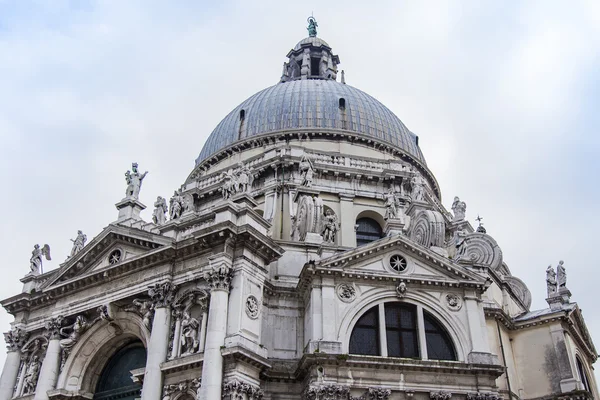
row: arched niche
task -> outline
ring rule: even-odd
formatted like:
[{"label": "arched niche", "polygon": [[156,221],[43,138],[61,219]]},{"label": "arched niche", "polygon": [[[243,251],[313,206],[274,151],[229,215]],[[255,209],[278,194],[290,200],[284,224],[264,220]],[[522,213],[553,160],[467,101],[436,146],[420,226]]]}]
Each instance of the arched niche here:
[{"label": "arched niche", "polygon": [[137,313],[121,311],[116,313],[112,322],[100,321],[93,325],[81,338],[75,346],[67,359],[57,382],[57,389],[93,393],[97,385],[103,370],[112,356],[125,346],[138,340],[145,348],[149,340],[150,334],[144,325],[141,317]]},{"label": "arched niche", "polygon": [[365,210],[358,214],[355,220],[355,225],[356,245],[361,246],[373,241],[380,239],[384,236],[384,231],[385,221],[382,215],[372,210]]}]

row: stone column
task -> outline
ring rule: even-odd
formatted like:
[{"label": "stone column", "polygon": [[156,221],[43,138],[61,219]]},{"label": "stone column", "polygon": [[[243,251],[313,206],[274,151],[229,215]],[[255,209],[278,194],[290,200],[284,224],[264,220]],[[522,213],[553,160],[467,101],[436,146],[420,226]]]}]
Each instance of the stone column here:
[{"label": "stone column", "polygon": [[20,329],[16,328],[4,334],[7,345],[8,352],[0,380],[0,400],[8,400],[12,398],[15,385],[20,370],[21,360],[21,349],[27,337],[26,333]]},{"label": "stone column", "polygon": [[63,316],[59,316],[52,319],[46,323],[47,336],[49,337],[48,345],[45,356],[42,363],[35,393],[34,400],[47,400],[49,399],[47,391],[54,390],[60,370],[61,355],[60,338],[60,330],[63,320]]},{"label": "stone column", "polygon": [[204,276],[210,287],[211,293],[204,353],[204,358],[202,372],[202,381],[199,393],[199,400],[205,400],[222,399],[222,394],[223,358],[221,352],[221,348],[224,344],[226,333],[228,309],[229,293],[232,276],[232,257],[224,253],[210,258],[211,269]]},{"label": "stone column", "polygon": [[142,400],[157,400],[162,397],[163,381],[163,377],[160,364],[166,361],[167,357],[171,318],[171,307],[174,297],[174,286],[169,282],[150,286],[148,293],[151,298],[154,305],[154,315],[151,334],[147,349],[147,360],[145,370],[142,394]]},{"label": "stone column", "polygon": [[181,318],[182,312],[178,308],[177,310],[173,310],[172,315],[175,319],[175,326],[173,340],[173,346],[171,354],[170,359],[174,359],[180,356],[181,352]]}]

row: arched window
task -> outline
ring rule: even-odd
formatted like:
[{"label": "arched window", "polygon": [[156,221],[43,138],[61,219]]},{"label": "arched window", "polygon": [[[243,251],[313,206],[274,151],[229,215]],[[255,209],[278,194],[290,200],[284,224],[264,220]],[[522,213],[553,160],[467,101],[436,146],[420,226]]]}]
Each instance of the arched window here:
[{"label": "arched window", "polygon": [[113,399],[128,400],[132,400],[140,397],[142,386],[132,381],[130,371],[136,369],[145,367],[146,361],[146,350],[140,341],[129,344],[122,348],[112,357],[104,368],[98,382],[94,396],[94,400]]},{"label": "arched window", "polygon": [[586,391],[591,392],[591,390],[588,377],[583,366],[583,364],[578,356],[576,356],[576,364],[579,376],[582,383],[583,384]]},{"label": "arched window", "polygon": [[[372,355],[390,357],[413,358],[420,358],[434,360],[445,360],[456,361],[457,357],[451,338],[445,329],[433,315],[412,304],[395,302],[381,304],[370,309],[360,317],[353,329],[350,337],[349,348],[349,354]],[[423,331],[425,335],[420,336],[418,331]]]},{"label": "arched window", "polygon": [[357,246],[362,246],[366,244],[382,238],[382,229],[380,225],[374,220],[370,218],[359,218],[356,222],[357,227],[356,230],[356,236]]}]

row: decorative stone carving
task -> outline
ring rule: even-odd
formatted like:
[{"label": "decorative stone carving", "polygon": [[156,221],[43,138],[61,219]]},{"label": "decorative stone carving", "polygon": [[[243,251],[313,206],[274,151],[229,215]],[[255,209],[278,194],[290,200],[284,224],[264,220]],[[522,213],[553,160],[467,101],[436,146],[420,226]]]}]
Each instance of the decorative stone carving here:
[{"label": "decorative stone carving", "polygon": [[382,388],[369,388],[367,394],[368,392],[369,399],[374,400],[388,400],[391,395],[391,391],[390,389]]},{"label": "decorative stone carving", "polygon": [[23,395],[34,393],[36,388],[40,370],[41,366],[41,362],[36,354],[31,359],[26,366],[25,372],[23,380]]},{"label": "decorative stone carving", "polygon": [[404,298],[406,294],[407,290],[407,287],[406,283],[402,281],[402,282],[399,283],[396,288],[397,297],[402,298]]},{"label": "decorative stone carving", "polygon": [[466,209],[466,203],[460,200],[458,196],[456,196],[452,205],[452,210],[454,215],[453,218],[453,222],[459,222],[464,220],[465,219]]},{"label": "decorative stone carving", "polygon": [[247,297],[245,311],[249,318],[254,319],[258,318],[259,312],[259,303],[256,297],[252,295],[251,295]]},{"label": "decorative stone carving", "polygon": [[339,225],[337,216],[328,208],[323,219],[323,226],[322,235],[325,242],[330,243],[334,243],[336,235],[339,229]]},{"label": "decorative stone carving", "polygon": [[386,206],[385,216],[385,220],[392,219],[396,219],[400,220],[404,223],[404,208],[396,194],[391,187],[388,192],[383,195],[384,203],[385,208]]},{"label": "decorative stone carving", "polygon": [[79,340],[82,335],[96,322],[102,318],[99,316],[94,320],[90,324],[83,315],[77,315],[73,324],[60,328],[60,335],[66,339],[60,340],[60,345],[62,349],[61,364],[61,371],[72,349]]},{"label": "decorative stone carving", "polygon": [[457,295],[453,293],[450,293],[445,296],[446,303],[449,309],[453,311],[457,311],[461,309],[462,307],[462,299]]},{"label": "decorative stone carving", "polygon": [[557,288],[556,273],[554,269],[551,265],[549,265],[546,271],[547,293],[547,297],[549,298],[554,296],[557,292]]},{"label": "decorative stone carving", "polygon": [[465,255],[467,252],[467,244],[465,240],[467,233],[464,229],[455,231],[453,239],[455,251],[454,254],[454,261],[458,262],[465,257]]},{"label": "decorative stone carving", "polygon": [[51,319],[45,323],[46,332],[46,336],[50,339],[60,339],[61,328],[63,323],[64,317],[60,315],[56,317]]},{"label": "decorative stone carving", "polygon": [[228,171],[221,174],[221,179],[223,182],[221,189],[222,191],[223,199],[227,199],[236,194],[248,192],[251,187],[253,175],[252,170],[242,163],[239,163],[236,169],[230,168]]},{"label": "decorative stone carving", "polygon": [[204,274],[204,278],[208,283],[212,291],[213,290],[224,290],[229,291],[233,272],[230,268],[222,264],[219,268],[215,266]]},{"label": "decorative stone carving", "polygon": [[174,294],[175,286],[170,282],[165,282],[160,284],[156,284],[149,287],[148,294],[151,299],[155,309],[157,308],[168,307],[172,304],[174,298]]},{"label": "decorative stone carving", "polygon": [[126,310],[130,311],[134,311],[142,317],[144,326],[150,331],[151,329],[154,312],[154,305],[152,301],[146,300],[134,299],[132,303],[133,303],[133,308],[127,306]]},{"label": "decorative stone carving", "polygon": [[314,168],[309,158],[304,155],[301,160],[299,164],[299,170],[301,171],[302,181],[302,185],[307,187],[311,187],[312,185],[314,173]]},{"label": "decorative stone carving", "polygon": [[532,302],[532,298],[531,293],[525,284],[522,280],[516,277],[512,276],[506,276],[505,279],[511,289],[516,296],[524,305],[528,310],[530,307]]},{"label": "decorative stone carving", "polygon": [[349,387],[340,385],[330,384],[328,385],[314,386],[308,387],[304,394],[303,399],[310,400],[347,400],[350,395],[350,391]]},{"label": "decorative stone carving", "polygon": [[437,392],[430,392],[430,399],[435,400],[450,400],[450,399],[452,396],[453,395],[449,392],[444,391],[441,391]]},{"label": "decorative stone carving", "polygon": [[10,353],[10,351],[15,351],[20,350],[23,346],[29,335],[28,333],[19,328],[13,328],[8,333],[4,333],[4,337],[7,344],[7,349]]},{"label": "decorative stone carving", "polygon": [[433,246],[443,248],[445,236],[445,223],[442,214],[436,211],[426,210],[417,213],[412,222],[409,234],[410,239],[424,247],[429,248]]},{"label": "decorative stone carving", "polygon": [[343,284],[339,284],[336,288],[336,293],[339,299],[344,302],[349,303],[350,303],[355,300],[356,296],[356,290],[354,286],[352,284],[342,283]]},{"label": "decorative stone carving", "polygon": [[426,184],[424,178],[419,174],[415,174],[410,180],[412,190],[411,191],[411,200],[418,202],[423,202],[425,199],[425,186]]},{"label": "decorative stone carving", "polygon": [[152,219],[154,224],[161,225],[166,222],[166,214],[168,210],[167,204],[165,199],[158,195],[154,205],[155,208],[153,212]]},{"label": "decorative stone carving", "polygon": [[566,283],[566,270],[564,266],[564,261],[560,260],[558,265],[557,268],[557,288],[559,293],[565,290],[567,290]]},{"label": "decorative stone carving", "polygon": [[486,234],[476,232],[465,235],[464,242],[461,246],[465,246],[464,251],[461,247],[461,256],[458,262],[463,264],[488,267],[496,270],[500,268],[502,264],[502,251],[494,239],[490,236]]},{"label": "decorative stone carving", "polygon": [[499,394],[495,393],[484,393],[479,392],[475,393],[467,393],[467,397],[466,395],[467,400],[501,400],[502,398]]},{"label": "decorative stone carving", "polygon": [[132,170],[130,171],[128,170],[125,174],[127,184],[126,195],[127,198],[131,198],[137,200],[139,197],[139,193],[141,188],[142,182],[148,172],[148,170],[142,174],[139,173],[138,168],[138,164],[134,162],[132,165]]},{"label": "decorative stone carving", "polygon": [[194,379],[183,381],[176,384],[165,385],[163,388],[163,395],[162,400],[171,400],[175,398],[179,395],[189,393],[193,393],[196,397],[198,394],[198,390],[201,385],[199,377]]},{"label": "decorative stone carving", "polygon": [[42,260],[44,256],[49,262],[51,260],[50,249],[49,244],[45,244],[41,249],[39,244],[35,244],[33,249],[31,258],[30,259],[30,274],[37,275],[42,272],[43,272],[42,267]]},{"label": "decorative stone carving", "polygon": [[[169,215],[171,220],[178,219],[184,211],[185,204],[184,203],[184,199],[181,194],[181,190],[175,190],[173,195],[170,200],[170,213]],[[156,202],[155,205],[156,207]]]},{"label": "decorative stone carving", "polygon": [[83,249],[87,240],[87,236],[80,230],[78,230],[76,239],[70,239],[73,243],[72,249],[70,255],[70,257],[72,257],[76,254]]},{"label": "decorative stone carving", "polygon": [[234,400],[240,399],[255,400],[259,400],[263,399],[264,395],[263,391],[257,386],[242,382],[238,380],[234,380],[224,384],[222,389],[223,391],[223,398],[228,398],[224,396],[230,396],[229,399]]},{"label": "decorative stone carving", "polygon": [[190,316],[189,310],[184,310],[181,322],[181,342],[182,356],[191,354],[196,353],[199,347],[198,333],[200,325],[198,320]]}]

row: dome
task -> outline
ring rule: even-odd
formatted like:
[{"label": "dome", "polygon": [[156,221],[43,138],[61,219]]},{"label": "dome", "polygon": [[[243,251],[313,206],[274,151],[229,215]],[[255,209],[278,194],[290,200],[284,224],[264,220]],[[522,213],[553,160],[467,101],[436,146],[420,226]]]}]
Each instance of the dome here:
[{"label": "dome", "polygon": [[300,49],[305,45],[311,45],[317,47],[321,46],[325,46],[330,48],[329,44],[327,42],[320,38],[315,36],[314,37],[310,36],[306,38],[297,43],[293,50],[296,51]]},{"label": "dome", "polygon": [[313,79],[298,79],[276,84],[255,94],[240,104],[221,121],[210,135],[196,161],[197,165],[213,154],[240,140],[274,132],[288,130],[312,130],[319,129],[351,132],[374,138],[392,145],[425,164],[425,160],[417,143],[417,136],[411,132],[407,128],[394,113],[373,97],[353,87],[333,80]]}]

